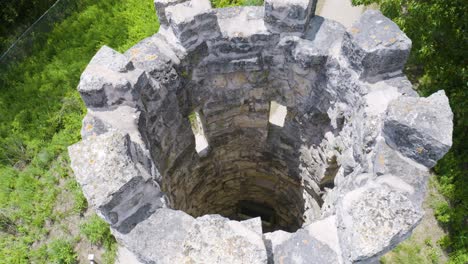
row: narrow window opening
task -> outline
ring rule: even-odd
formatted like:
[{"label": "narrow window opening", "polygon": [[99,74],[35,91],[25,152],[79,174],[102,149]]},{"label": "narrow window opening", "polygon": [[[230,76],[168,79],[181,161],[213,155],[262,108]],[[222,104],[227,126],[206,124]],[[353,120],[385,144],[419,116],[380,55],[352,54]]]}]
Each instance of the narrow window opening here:
[{"label": "narrow window opening", "polygon": [[205,135],[202,119],[201,113],[199,111],[195,111],[190,114],[189,118],[194,136],[195,138],[195,148],[198,154],[202,154],[207,152],[209,147],[208,141]]},{"label": "narrow window opening", "polygon": [[275,101],[271,101],[270,107],[269,122],[274,125],[282,127],[284,126],[285,121],[287,113],[287,107],[280,104]]}]

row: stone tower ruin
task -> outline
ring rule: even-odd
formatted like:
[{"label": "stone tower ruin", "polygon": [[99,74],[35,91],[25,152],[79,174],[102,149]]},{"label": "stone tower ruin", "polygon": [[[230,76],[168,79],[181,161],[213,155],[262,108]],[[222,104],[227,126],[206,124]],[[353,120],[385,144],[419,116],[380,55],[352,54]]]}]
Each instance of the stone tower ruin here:
[{"label": "stone tower ruin", "polygon": [[78,89],[88,109],[82,128],[82,141],[69,148],[72,167],[89,203],[109,224],[119,244],[135,254],[142,263],[207,263],[374,263],[383,254],[408,237],[423,215],[422,205],[430,169],[449,149],[452,143],[452,114],[445,92],[440,91],[426,98],[419,97],[402,71],[410,51],[411,41],[393,22],[377,11],[367,11],[349,30],[337,22],[314,15],[316,0],[266,0],[263,7],[239,7],[212,9],[209,0],[154,0],[160,23],[159,33],[143,40],[122,54],[104,46],[98,51],[82,74]]}]

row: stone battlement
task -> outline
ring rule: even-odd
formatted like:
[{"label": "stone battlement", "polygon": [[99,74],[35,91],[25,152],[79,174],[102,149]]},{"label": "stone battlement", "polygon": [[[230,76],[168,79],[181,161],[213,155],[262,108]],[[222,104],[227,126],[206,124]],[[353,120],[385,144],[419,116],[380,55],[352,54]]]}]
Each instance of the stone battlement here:
[{"label": "stone battlement", "polygon": [[122,54],[104,46],[98,51],[82,74],[78,89],[88,109],[81,132],[83,140],[69,148],[72,167],[89,203],[109,223],[117,241],[146,263],[372,263],[411,234],[423,215],[422,204],[430,169],[449,149],[452,143],[453,115],[442,90],[426,98],[419,97],[402,71],[411,50],[411,41],[393,22],[377,11],[368,11],[348,30],[340,23],[314,15],[316,0],[266,0],[264,7],[239,7],[212,9],[209,0],[154,0],[160,23],[160,32],[143,40]]}]

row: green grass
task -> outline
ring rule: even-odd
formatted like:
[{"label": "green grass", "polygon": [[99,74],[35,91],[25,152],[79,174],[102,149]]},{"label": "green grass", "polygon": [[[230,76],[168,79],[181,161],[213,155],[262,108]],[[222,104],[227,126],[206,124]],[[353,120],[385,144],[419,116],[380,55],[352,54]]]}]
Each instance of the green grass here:
[{"label": "green grass", "polygon": [[[123,52],[140,40],[158,31],[158,24],[151,0],[102,0],[97,2],[89,0],[80,0],[78,11],[55,26],[54,30],[41,37],[42,42],[36,43],[31,56],[0,71],[0,82],[2,89],[0,97],[0,210],[4,225],[0,225],[4,231],[0,237],[0,263],[28,263],[32,262],[73,263],[72,251],[76,241],[71,237],[54,240],[46,237],[49,228],[45,223],[59,223],[63,215],[53,213],[57,197],[60,192],[58,185],[60,180],[70,178],[69,171],[60,157],[66,157],[66,147],[80,139],[79,133],[85,108],[76,89],[81,73],[97,50],[103,45],[108,45],[117,50]],[[87,204],[77,184],[73,181],[68,181],[68,188],[74,193],[70,198],[75,200],[74,214],[80,214],[86,210]],[[40,241],[52,241],[38,248],[32,249],[33,244]],[[108,245],[107,249],[115,251],[115,246]]]},{"label": "green grass", "polygon": [[93,214],[87,221],[80,226],[80,231],[93,245],[102,246],[106,249],[106,253],[104,256],[104,262],[107,263],[112,264],[117,252],[117,246],[115,238],[112,235],[110,231],[109,226],[105,221],[95,214]]},{"label": "green grass", "polygon": [[261,5],[263,4],[263,0],[211,0],[212,6],[216,8],[219,8],[231,6],[248,6]]},{"label": "green grass", "polygon": [[95,214],[89,218],[87,222],[83,223],[80,227],[80,231],[92,244],[100,246],[110,247],[114,242],[113,238],[108,227],[108,225],[105,221]]},{"label": "green grass", "polygon": [[[66,148],[80,139],[81,122],[86,110],[76,89],[81,73],[100,46],[107,45],[122,53],[144,38],[157,32],[159,26],[155,13],[152,0],[77,0],[77,8],[73,14],[56,24],[51,32],[38,34],[33,48],[24,60],[1,66],[0,81],[0,157],[0,263],[72,263],[76,261],[77,253],[74,249],[80,238],[70,237],[50,237],[48,233],[64,219],[72,214],[81,215],[87,210],[87,203],[77,183],[71,178]],[[110,234],[108,225],[93,215],[87,223],[81,226],[81,234],[91,242],[104,246],[107,250],[103,257],[105,263],[112,263],[117,249],[115,241]],[[65,190],[71,193],[70,198],[74,200],[73,209],[69,212],[56,212],[57,198]],[[216,7],[244,4],[261,4],[262,1],[223,1],[212,1]],[[61,181],[67,182],[64,188],[59,186]]]}]

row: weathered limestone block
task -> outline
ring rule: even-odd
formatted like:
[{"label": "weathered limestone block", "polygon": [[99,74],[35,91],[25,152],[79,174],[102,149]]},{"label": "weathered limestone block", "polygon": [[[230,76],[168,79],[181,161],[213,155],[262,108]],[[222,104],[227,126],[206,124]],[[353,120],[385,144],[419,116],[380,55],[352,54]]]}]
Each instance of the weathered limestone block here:
[{"label": "weathered limestone block", "polygon": [[174,34],[178,39],[182,45],[184,47],[188,50],[193,50],[208,39],[219,37],[220,32],[215,12],[211,8],[211,4],[209,0],[190,0],[190,1],[171,6],[165,9],[166,15]]},{"label": "weathered limestone block", "polygon": [[327,245],[321,242],[312,236],[306,230],[299,230],[287,240],[275,248],[274,255],[274,263],[295,264],[331,264],[338,263],[338,257],[334,251]]},{"label": "weathered limestone block", "polygon": [[96,111],[89,109],[87,114],[83,120],[83,124],[81,132],[82,138],[85,139],[91,138],[109,132],[118,132],[124,134],[128,134],[132,143],[129,148],[130,154],[135,162],[151,175],[157,179],[161,178],[160,177],[159,173],[155,167],[150,154],[146,146],[146,135],[142,135],[140,131],[144,131],[143,127],[146,126],[145,119],[142,115],[142,113],[135,108],[123,105],[113,109]]},{"label": "weathered limestone block", "polygon": [[280,245],[287,240],[294,234],[280,230],[272,232],[266,233],[263,235],[263,239],[266,247],[268,258],[268,264],[270,264],[274,263],[274,256],[275,248]]},{"label": "weathered limestone block", "polygon": [[251,224],[235,221],[231,221],[218,215],[206,215],[195,220],[184,242],[184,250],[185,260],[189,263],[227,263],[225,264],[248,263],[267,263],[267,255],[261,232],[259,233],[257,228],[251,230]]},{"label": "weathered limestone block", "polygon": [[342,263],[341,254],[336,225],[334,216],[315,222],[294,233],[289,233],[282,231],[277,231],[265,234],[264,237],[271,263],[318,263]]},{"label": "weathered limestone block", "polygon": [[183,250],[183,244],[189,233],[195,220],[195,219],[184,212],[163,208],[157,210],[147,219],[139,224],[132,230],[126,234],[118,232],[112,232],[119,242],[137,256],[139,260],[145,263],[170,264],[179,263],[187,263],[186,257],[182,254]]},{"label": "weathered limestone block", "polygon": [[351,65],[360,75],[361,79],[372,81],[378,80],[390,76],[400,74],[409,55],[411,47],[411,40],[400,30],[396,24],[376,10],[367,10],[361,17],[348,31],[345,36],[342,48],[342,52],[347,58]]},{"label": "weathered limestone block", "polygon": [[449,105],[448,99],[442,90],[426,98],[401,97],[391,102],[388,108],[384,123],[383,133],[388,143],[404,155],[424,165],[429,168],[433,167],[439,159],[445,155],[452,145],[453,115]]},{"label": "weathered limestone block", "polygon": [[129,136],[116,132],[110,132],[97,136],[93,136],[79,143],[69,147],[71,165],[89,203],[119,232],[127,233],[137,224],[151,215],[157,208],[165,207],[165,198],[156,182],[152,180],[150,172],[137,162],[131,152],[132,147],[135,143],[131,142]]},{"label": "weathered limestone block", "polygon": [[338,206],[337,217],[338,233],[343,257],[347,262],[356,263],[374,263],[384,253],[394,246],[395,241],[400,241],[410,235],[414,227],[418,224],[422,217],[423,212],[416,209],[406,195],[401,192],[384,185],[371,183],[348,193],[342,198]]},{"label": "weathered limestone block", "polygon": [[262,225],[261,218],[259,217],[255,217],[257,218],[252,218],[247,220],[241,221],[241,224],[245,226],[245,227],[258,234],[261,236],[263,236]]},{"label": "weathered limestone block", "polygon": [[384,80],[384,83],[392,87],[396,87],[401,94],[407,96],[414,97],[418,97],[418,93],[413,89],[413,86],[406,76],[399,76],[393,78]]},{"label": "weathered limestone block", "polygon": [[[172,49],[164,38],[162,38],[159,34],[145,39],[126,51],[124,55],[128,57],[135,67],[139,69],[144,69],[157,83],[162,85],[171,90],[177,89],[180,84],[180,77],[174,68],[174,64],[180,63],[176,53]],[[159,93],[151,93],[151,95],[157,96]],[[145,91],[141,92],[145,94]]]},{"label": "weathered limestone block", "polygon": [[[355,79],[356,73],[349,68],[341,64],[338,60],[333,57],[329,57],[325,66],[326,71],[324,75],[327,80],[326,84],[326,88],[318,89],[314,92],[314,96],[319,98],[316,107],[321,110],[324,111],[334,106],[330,102],[335,102],[344,103],[347,107],[354,108],[361,103],[361,98],[367,91],[363,86],[354,81],[350,82],[349,79]],[[324,97],[320,95],[324,93]]]},{"label": "weathered limestone block", "polygon": [[338,232],[336,221],[336,216],[329,216],[331,217],[324,218],[316,221],[311,224],[304,227],[304,230],[308,231],[309,234],[322,243],[328,246],[337,256],[337,263],[341,263],[343,262],[341,254],[341,249],[339,241]]},{"label": "weathered limestone block", "polygon": [[265,0],[265,22],[268,29],[274,33],[298,33],[302,34],[304,32],[309,21],[315,14],[316,0],[294,0],[290,1],[278,0]]},{"label": "weathered limestone block", "polygon": [[158,19],[161,26],[165,27],[169,26],[169,23],[167,18],[166,15],[165,9],[168,7],[189,1],[190,0],[154,0],[154,4]]},{"label": "weathered limestone block", "polygon": [[257,55],[274,42],[275,36],[268,31],[263,20],[264,14],[264,9],[261,7],[237,7],[233,8],[227,8],[216,10],[217,17],[221,33],[220,38],[211,39],[207,41],[209,49],[209,54],[217,57],[230,58],[248,57],[253,55]]},{"label": "weathered limestone block", "polygon": [[327,54],[338,51],[336,50],[341,48],[341,44],[346,31],[346,29],[343,25],[338,22],[319,16],[314,16],[310,21],[307,29],[304,34],[304,39],[306,39],[314,42],[314,47],[322,52]]},{"label": "weathered limestone block", "polygon": [[82,138],[84,139],[103,134],[112,130],[116,130],[130,135],[131,141],[143,144],[143,140],[140,133],[140,129],[144,124],[144,118],[142,117],[142,113],[135,108],[123,105],[113,109],[97,111],[89,109],[84,119],[81,134]]},{"label": "weathered limestone block", "polygon": [[281,39],[279,46],[291,54],[286,54],[286,61],[291,63],[295,63],[299,65],[303,69],[309,69],[313,66],[318,65],[322,65],[326,62],[328,55],[321,52],[321,50],[317,49],[316,46],[313,46],[311,41],[307,40],[297,37],[289,37],[289,36]]},{"label": "weathered limestone block", "polygon": [[410,159],[403,156],[402,154],[388,146],[383,139],[382,139],[377,142],[375,149],[375,158],[373,164],[374,173],[379,176],[376,180],[377,182],[388,185],[405,193],[412,202],[414,206],[419,208],[422,205],[429,176],[429,171],[426,167],[415,162]]},{"label": "weathered limestone block", "polygon": [[92,108],[99,108],[117,105],[126,104],[134,106],[138,103],[140,90],[147,85],[148,81],[145,73],[140,70],[134,69],[133,64],[128,61],[126,57],[104,45],[93,58],[81,76],[78,89],[87,107]]}]

